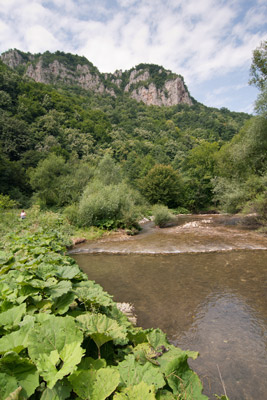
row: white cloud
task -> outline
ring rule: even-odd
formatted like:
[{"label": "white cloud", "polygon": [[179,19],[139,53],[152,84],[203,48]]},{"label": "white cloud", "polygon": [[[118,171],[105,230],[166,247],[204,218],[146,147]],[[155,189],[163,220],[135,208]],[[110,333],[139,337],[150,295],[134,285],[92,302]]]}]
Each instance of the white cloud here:
[{"label": "white cloud", "polygon": [[0,0],[0,52],[15,47],[25,51],[36,52],[62,50],[84,55],[103,72],[112,72],[116,69],[128,69],[141,62],[156,63],[183,75],[188,85],[206,81],[213,77],[220,77],[238,68],[249,68],[253,51],[266,36],[266,20],[267,8],[265,0],[259,0],[249,3],[245,0],[121,0],[114,1],[97,0]]},{"label": "white cloud", "polygon": [[47,51],[45,50],[49,49],[51,51],[55,51],[59,49],[60,44],[54,36],[46,29],[39,25],[35,25],[27,29],[25,33],[25,41],[30,52],[34,53]]}]

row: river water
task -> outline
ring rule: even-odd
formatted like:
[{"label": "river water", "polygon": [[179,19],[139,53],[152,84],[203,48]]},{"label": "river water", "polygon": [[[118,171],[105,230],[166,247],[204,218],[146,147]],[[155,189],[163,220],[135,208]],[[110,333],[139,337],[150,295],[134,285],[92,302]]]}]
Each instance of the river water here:
[{"label": "river water", "polygon": [[114,295],[114,301],[133,303],[137,317],[137,324],[143,328],[158,327],[166,332],[170,341],[183,349],[197,350],[200,354],[197,360],[190,361],[190,365],[201,377],[204,387],[204,394],[215,400],[214,393],[223,394],[222,380],[230,400],[265,400],[267,396],[266,382],[267,372],[267,237],[256,233],[251,228],[250,221],[233,217],[213,215],[215,216],[180,216],[174,226],[162,229],[157,228],[149,221],[139,235],[132,237],[124,236],[120,234],[84,244],[71,251],[72,255],[89,278],[102,285],[106,291]]}]

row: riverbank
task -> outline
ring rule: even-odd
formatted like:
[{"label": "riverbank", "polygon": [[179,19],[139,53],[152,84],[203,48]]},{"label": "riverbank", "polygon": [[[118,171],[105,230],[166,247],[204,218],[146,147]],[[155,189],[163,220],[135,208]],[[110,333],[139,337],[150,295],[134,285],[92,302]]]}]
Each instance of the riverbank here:
[{"label": "riverbank", "polygon": [[104,236],[75,246],[69,251],[72,253],[85,253],[136,254],[162,254],[197,253],[253,249],[263,250],[267,249],[267,235],[257,230],[258,226],[253,215],[249,216],[213,214],[202,215],[180,215],[167,226],[163,229],[156,226],[153,221],[145,221],[142,225],[142,229],[138,235],[133,236],[129,236],[123,231],[111,232],[109,236]]}]

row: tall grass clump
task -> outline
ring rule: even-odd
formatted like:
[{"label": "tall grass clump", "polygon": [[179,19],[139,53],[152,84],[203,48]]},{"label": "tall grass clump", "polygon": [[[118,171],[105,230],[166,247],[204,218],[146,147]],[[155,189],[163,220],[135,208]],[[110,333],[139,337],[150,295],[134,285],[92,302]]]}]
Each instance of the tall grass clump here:
[{"label": "tall grass clump", "polygon": [[160,204],[156,204],[158,205],[153,206],[152,211],[154,217],[154,221],[155,225],[161,227],[159,228],[163,228],[164,227],[174,219],[174,216],[168,208],[169,207]]}]

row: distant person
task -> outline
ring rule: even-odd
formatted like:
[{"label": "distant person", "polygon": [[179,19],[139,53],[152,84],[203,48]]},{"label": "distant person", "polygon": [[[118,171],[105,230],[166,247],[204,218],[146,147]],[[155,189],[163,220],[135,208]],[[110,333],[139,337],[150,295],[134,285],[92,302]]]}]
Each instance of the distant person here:
[{"label": "distant person", "polygon": [[23,209],[20,214],[20,218],[23,219],[27,218],[26,217],[26,213]]}]

